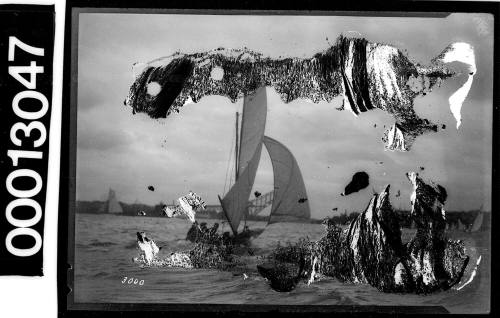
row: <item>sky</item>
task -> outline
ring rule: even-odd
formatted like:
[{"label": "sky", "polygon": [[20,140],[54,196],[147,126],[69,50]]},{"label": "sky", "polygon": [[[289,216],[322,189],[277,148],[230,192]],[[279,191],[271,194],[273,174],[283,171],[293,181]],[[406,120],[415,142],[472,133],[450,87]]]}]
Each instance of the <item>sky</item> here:
[{"label": "sky", "polygon": [[[282,102],[274,89],[267,87],[268,110],[265,134],[281,142],[293,153],[300,167],[304,180],[313,218],[321,218],[348,211],[362,211],[367,205],[374,191],[381,191],[384,185],[391,184],[391,201],[394,207],[409,209],[411,186],[404,173],[417,170],[425,180],[431,180],[445,187],[449,195],[445,210],[491,209],[491,187],[493,60],[493,17],[485,14],[453,14],[445,18],[409,18],[322,16],[282,16],[80,13],[78,41],[77,134],[77,200],[105,200],[109,187],[115,190],[119,201],[127,203],[140,202],[148,204],[169,203],[191,190],[197,193],[209,204],[218,204],[217,195],[228,191],[227,177],[234,132],[235,111],[241,111],[242,99],[234,104],[222,96],[208,96],[165,119],[154,120],[143,114],[134,114],[123,102],[134,79],[133,63],[145,62],[177,52],[190,53],[206,51],[216,48],[248,48],[268,56],[308,57],[331,46],[339,35],[361,36],[372,42],[391,44],[405,51],[413,61],[426,65],[449,44],[458,41],[470,43],[475,49],[477,70],[471,90],[462,107],[462,125],[458,131],[448,104],[448,97],[467,80],[467,74],[448,80],[433,92],[415,100],[415,109],[420,116],[448,127],[444,130],[418,137],[409,152],[386,152],[381,138],[386,127],[394,123],[394,119],[382,110],[369,111],[356,118],[350,111],[337,111],[341,99],[315,104],[306,100],[296,100],[288,104]],[[271,163],[267,153],[263,151],[253,190],[265,193],[273,188],[273,176]],[[365,189],[345,197],[339,195],[356,171],[366,171],[370,177],[370,185]],[[154,192],[147,189],[150,184],[156,188]],[[399,189],[402,196],[394,197]]]}]

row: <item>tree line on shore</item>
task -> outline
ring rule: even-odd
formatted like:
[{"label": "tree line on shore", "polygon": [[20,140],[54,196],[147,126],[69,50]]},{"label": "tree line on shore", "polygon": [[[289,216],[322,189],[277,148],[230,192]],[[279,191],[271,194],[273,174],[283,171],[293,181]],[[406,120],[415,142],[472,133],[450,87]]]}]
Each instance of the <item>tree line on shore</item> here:
[{"label": "tree line on shore", "polygon": [[[137,216],[141,211],[145,212],[147,216],[156,217],[162,216],[162,209],[165,204],[161,202],[155,205],[150,205],[139,203],[130,204],[119,202],[123,210],[122,215],[133,216]],[[468,211],[446,211],[446,221],[449,226],[466,229],[474,222],[479,210],[472,210]],[[105,214],[103,208],[105,201],[76,201],[76,213],[97,214]],[[330,216],[329,219],[339,225],[349,225],[360,213],[356,211],[350,212],[344,211],[343,213]],[[401,227],[410,228],[414,227],[409,210],[400,210],[396,209],[395,211],[399,218],[399,223]],[[202,218],[225,220],[224,213],[215,208],[207,207],[207,209],[197,214]],[[254,221],[262,221],[266,222],[268,219],[268,215],[250,215],[247,220]],[[323,222],[323,219],[311,219],[309,223],[319,224]],[[484,223],[489,224],[490,213],[485,213],[486,218]]]}]

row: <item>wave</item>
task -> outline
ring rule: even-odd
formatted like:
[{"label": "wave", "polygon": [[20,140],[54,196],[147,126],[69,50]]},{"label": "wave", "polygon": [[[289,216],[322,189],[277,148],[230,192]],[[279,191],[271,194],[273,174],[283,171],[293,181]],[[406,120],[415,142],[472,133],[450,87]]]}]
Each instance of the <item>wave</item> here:
[{"label": "wave", "polygon": [[95,247],[108,247],[113,246],[118,244],[111,242],[103,242],[95,241],[90,243],[89,242],[88,246]]},{"label": "wave", "polygon": [[91,276],[91,277],[96,278],[104,277],[109,276],[109,273],[101,271],[101,272],[96,273],[92,275]]}]

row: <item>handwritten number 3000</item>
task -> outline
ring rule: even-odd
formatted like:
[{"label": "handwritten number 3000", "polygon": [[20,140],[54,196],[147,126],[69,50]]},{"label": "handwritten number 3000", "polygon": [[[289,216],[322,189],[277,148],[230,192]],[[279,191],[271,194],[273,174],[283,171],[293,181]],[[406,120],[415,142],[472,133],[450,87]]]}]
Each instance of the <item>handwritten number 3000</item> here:
[{"label": "handwritten number 3000", "polygon": [[128,285],[134,284],[132,285],[137,285],[137,284],[141,286],[144,285],[144,280],[140,280],[140,281],[136,278],[131,277],[129,278],[125,276],[122,281],[122,284],[130,284]]}]

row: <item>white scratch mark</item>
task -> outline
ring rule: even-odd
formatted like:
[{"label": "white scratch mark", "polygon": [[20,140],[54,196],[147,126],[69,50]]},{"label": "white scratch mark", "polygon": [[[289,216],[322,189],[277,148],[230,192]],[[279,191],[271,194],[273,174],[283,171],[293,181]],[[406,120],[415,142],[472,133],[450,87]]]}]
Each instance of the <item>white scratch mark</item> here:
[{"label": "white scratch mark", "polygon": [[473,48],[470,44],[462,42],[451,43],[445,50],[443,56],[440,60],[444,63],[450,63],[456,61],[464,63],[469,66],[469,76],[467,82],[454,93],[449,98],[450,109],[457,122],[456,128],[458,129],[461,124],[461,107],[471,88],[473,77],[477,70],[475,60],[475,56]]},{"label": "white scratch mark", "polygon": [[481,256],[479,256],[478,261],[477,259],[476,265],[469,279],[465,284],[458,288],[457,289],[457,290],[461,290],[463,288],[467,285],[471,283],[475,276],[477,271],[477,269],[479,265],[481,260]]}]

